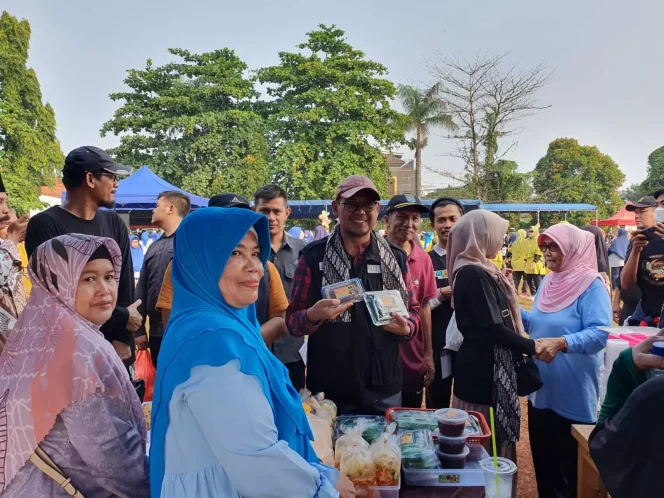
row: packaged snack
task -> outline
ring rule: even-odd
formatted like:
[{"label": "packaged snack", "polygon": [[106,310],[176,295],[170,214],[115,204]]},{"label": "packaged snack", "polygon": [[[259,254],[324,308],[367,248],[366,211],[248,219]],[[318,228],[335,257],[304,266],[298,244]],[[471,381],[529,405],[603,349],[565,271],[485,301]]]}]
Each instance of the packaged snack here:
[{"label": "packaged snack", "polygon": [[393,435],[396,429],[396,423],[391,423],[386,429],[376,442],[371,445],[370,450],[376,470],[376,485],[381,486],[397,486],[399,483],[401,464],[401,453],[397,436]]},{"label": "packaged snack", "polygon": [[365,421],[363,426],[364,428],[362,435],[365,440],[369,443],[372,443],[378,439],[384,430],[386,423],[385,418],[381,416],[365,415],[343,415],[338,417],[336,426],[338,435],[346,432],[350,428],[357,426],[360,420]]},{"label": "packaged snack", "polygon": [[432,431],[436,430],[438,426],[438,422],[434,411],[406,410],[397,410],[392,413],[391,417],[397,424],[399,431],[409,430],[426,429]]},{"label": "packaged snack", "polygon": [[150,431],[151,425],[151,418],[152,402],[145,402],[141,404],[143,405],[142,406],[147,425],[147,430]]},{"label": "packaged snack", "polygon": [[459,437],[463,434],[466,427],[466,423],[469,419],[468,413],[462,410],[451,408],[445,408],[436,411],[435,414],[438,420],[438,424],[441,435],[442,434],[449,437]]},{"label": "packaged snack", "polygon": [[479,420],[474,415],[470,414],[468,420],[466,421],[464,434],[468,436],[481,436],[482,432]]},{"label": "packaged snack", "polygon": [[337,417],[337,408],[336,404],[332,401],[327,399],[324,399],[320,404],[323,411],[328,413],[333,423],[336,421]]},{"label": "packaged snack", "polygon": [[356,485],[376,485],[376,470],[371,453],[366,446],[360,444],[347,448],[340,461],[340,471],[344,474]]},{"label": "packaged snack", "polygon": [[360,420],[354,425],[345,427],[341,436],[336,440],[335,447],[335,468],[340,469],[341,460],[347,450],[352,447],[359,446],[369,450],[369,443],[363,439],[362,434],[364,430],[368,427],[368,422],[365,420]]},{"label": "packaged snack", "polygon": [[363,300],[364,288],[360,279],[356,278],[346,281],[340,282],[323,287],[321,291],[324,298],[329,299],[339,299],[342,304],[359,301]]},{"label": "packaged snack", "polygon": [[330,466],[335,466],[334,447],[332,439],[332,429],[327,418],[320,417],[312,414],[308,414],[307,418],[315,440],[311,444],[316,454],[323,464]]},{"label": "packaged snack", "polygon": [[391,314],[396,313],[404,317],[408,317],[408,311],[399,291],[393,290],[365,292],[364,299],[372,319],[373,323],[377,326],[382,326],[390,323],[394,320]]},{"label": "packaged snack", "polygon": [[431,431],[422,429],[411,431],[405,431],[400,433],[400,442],[402,458],[402,464],[404,468],[429,469],[435,469],[440,468],[438,457],[436,455],[436,450],[431,437]]}]

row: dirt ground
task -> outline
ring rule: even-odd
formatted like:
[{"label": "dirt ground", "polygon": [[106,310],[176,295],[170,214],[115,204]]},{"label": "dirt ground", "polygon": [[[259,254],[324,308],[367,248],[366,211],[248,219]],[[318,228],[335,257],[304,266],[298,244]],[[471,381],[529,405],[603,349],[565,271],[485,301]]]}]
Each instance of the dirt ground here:
[{"label": "dirt ground", "polygon": [[[538,495],[533,465],[528,432],[527,407],[527,402],[525,398],[521,398],[521,438],[517,446],[518,473],[519,471],[517,495],[518,498],[537,498]],[[530,310],[533,302],[519,297],[520,305],[525,309]]]}]

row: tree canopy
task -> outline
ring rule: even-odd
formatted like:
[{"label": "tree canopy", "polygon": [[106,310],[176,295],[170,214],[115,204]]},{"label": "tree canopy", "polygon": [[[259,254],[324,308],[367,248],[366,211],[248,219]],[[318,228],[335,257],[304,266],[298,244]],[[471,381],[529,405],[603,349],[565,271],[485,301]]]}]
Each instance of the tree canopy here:
[{"label": "tree canopy", "polygon": [[101,132],[102,136],[112,133],[121,136],[120,145],[111,151],[120,161],[136,167],[145,164],[169,181],[195,194],[209,196],[226,190],[253,196],[255,189],[270,181],[263,119],[252,110],[252,99],[257,96],[253,80],[245,77],[246,64],[227,48],[201,54],[194,54],[182,49],[168,49],[179,61],[155,67],[149,58],[144,70],[129,69],[125,83],[131,91],[110,94],[111,100],[123,102],[112,119],[103,125]]},{"label": "tree canopy", "polygon": [[0,19],[0,169],[9,198],[10,205],[15,208],[19,215],[44,205],[39,201],[40,186],[52,185],[57,171],[62,168],[64,158],[58,141],[55,134],[56,124],[54,109],[49,105],[43,103],[40,85],[35,71],[27,66],[31,31],[29,23],[25,20],[21,21],[4,11]]},{"label": "tree canopy", "polygon": [[260,108],[268,122],[270,148],[273,160],[274,180],[284,186],[293,198],[328,198],[333,196],[340,181],[348,175],[363,174],[373,179],[382,194],[386,194],[389,172],[381,150],[390,150],[395,144],[404,142],[404,117],[389,106],[397,92],[393,83],[381,77],[387,73],[387,69],[379,63],[366,59],[363,52],[354,48],[345,40],[343,31],[333,26],[320,25],[319,29],[307,33],[307,41],[298,46],[301,52],[279,52],[280,65],[259,69],[258,80],[268,86],[267,93],[273,100],[261,103]]},{"label": "tree canopy", "polygon": [[[550,142],[546,155],[538,161],[533,174],[533,186],[539,202],[577,203],[588,203],[598,206],[600,218],[613,215],[623,204],[618,191],[626,178],[618,166],[608,155],[601,153],[597,147],[580,145],[576,139],[560,138]],[[576,214],[573,219],[579,222],[591,215]]]}]

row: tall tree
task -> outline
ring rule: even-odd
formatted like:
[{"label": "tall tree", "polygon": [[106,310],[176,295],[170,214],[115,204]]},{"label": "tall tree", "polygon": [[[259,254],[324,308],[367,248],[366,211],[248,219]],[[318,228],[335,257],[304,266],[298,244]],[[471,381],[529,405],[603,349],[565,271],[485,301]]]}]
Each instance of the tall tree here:
[{"label": "tall tree", "polygon": [[27,66],[31,31],[29,23],[25,20],[21,21],[4,11],[0,19],[0,167],[10,200],[10,204],[21,214],[43,205],[39,200],[41,186],[52,185],[56,170],[61,169],[64,159],[55,131],[56,127],[55,114],[50,104],[43,105],[40,86],[35,71]]},{"label": "tall tree", "polygon": [[465,167],[464,174],[460,175],[442,170],[437,171],[444,177],[472,186],[478,199],[486,201],[489,195],[489,186],[496,174],[496,167],[499,161],[505,159],[515,142],[505,144],[501,147],[502,153],[498,153],[500,143],[519,133],[516,122],[537,111],[549,107],[538,100],[535,95],[549,82],[550,75],[542,63],[525,71],[507,63],[507,54],[496,55],[481,55],[472,60],[447,57],[430,64],[429,71],[439,83],[440,95],[457,125],[457,132],[450,136],[456,143],[456,149],[451,155],[462,160]]},{"label": "tall tree", "polygon": [[[601,153],[597,147],[580,145],[577,140],[569,138],[559,138],[550,143],[546,155],[538,161],[533,174],[533,186],[539,202],[572,203],[588,203],[598,206],[600,218],[613,215],[622,205],[619,189],[626,178],[619,167],[608,155]],[[578,214],[572,218],[577,221],[589,221],[590,216]]]},{"label": "tall tree", "polygon": [[421,178],[422,168],[421,157],[422,151],[428,144],[428,138],[430,131],[434,128],[441,128],[451,131],[455,130],[456,126],[444,103],[438,95],[440,85],[436,84],[432,87],[424,90],[408,85],[399,85],[398,90],[398,96],[407,116],[407,132],[414,132],[416,137],[408,142],[409,147],[415,151],[416,171],[416,195],[421,197]]},{"label": "tall tree", "polygon": [[262,103],[261,108],[268,120],[271,147],[275,169],[275,180],[286,186],[292,198],[331,198],[341,180],[348,175],[364,174],[372,178],[381,192],[386,193],[389,171],[381,151],[403,142],[405,121],[402,115],[390,108],[390,102],[397,92],[392,82],[380,77],[388,72],[383,65],[365,58],[365,54],[346,42],[343,31],[333,26],[320,25],[318,30],[307,33],[307,41],[299,45],[300,53],[279,52],[280,65],[259,69],[258,76],[261,83],[268,85],[267,93],[273,100]]},{"label": "tall tree", "polygon": [[230,191],[250,195],[270,180],[263,119],[253,111],[251,99],[255,98],[254,81],[243,76],[248,66],[227,48],[197,55],[183,49],[168,49],[180,60],[156,67],[149,58],[144,70],[129,69],[125,83],[131,91],[111,94],[110,99],[123,102],[112,119],[103,125],[101,135],[121,134],[120,145],[110,151],[120,160],[129,165],[138,166],[146,164],[158,174],[187,190],[200,195],[210,196],[223,191]]},{"label": "tall tree", "polygon": [[658,190],[664,188],[664,146],[662,146],[652,152],[648,157],[647,177],[640,185],[639,191],[644,195],[651,195]]}]

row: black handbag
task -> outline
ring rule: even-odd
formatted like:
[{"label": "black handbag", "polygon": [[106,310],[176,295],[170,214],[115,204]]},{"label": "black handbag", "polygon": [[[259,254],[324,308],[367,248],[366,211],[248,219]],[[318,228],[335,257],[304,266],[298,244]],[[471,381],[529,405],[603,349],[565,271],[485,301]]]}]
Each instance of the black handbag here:
[{"label": "black handbag", "polygon": [[517,391],[519,396],[527,396],[539,390],[543,385],[540,372],[534,357],[531,356],[525,357],[515,362],[515,367],[517,379]]}]

